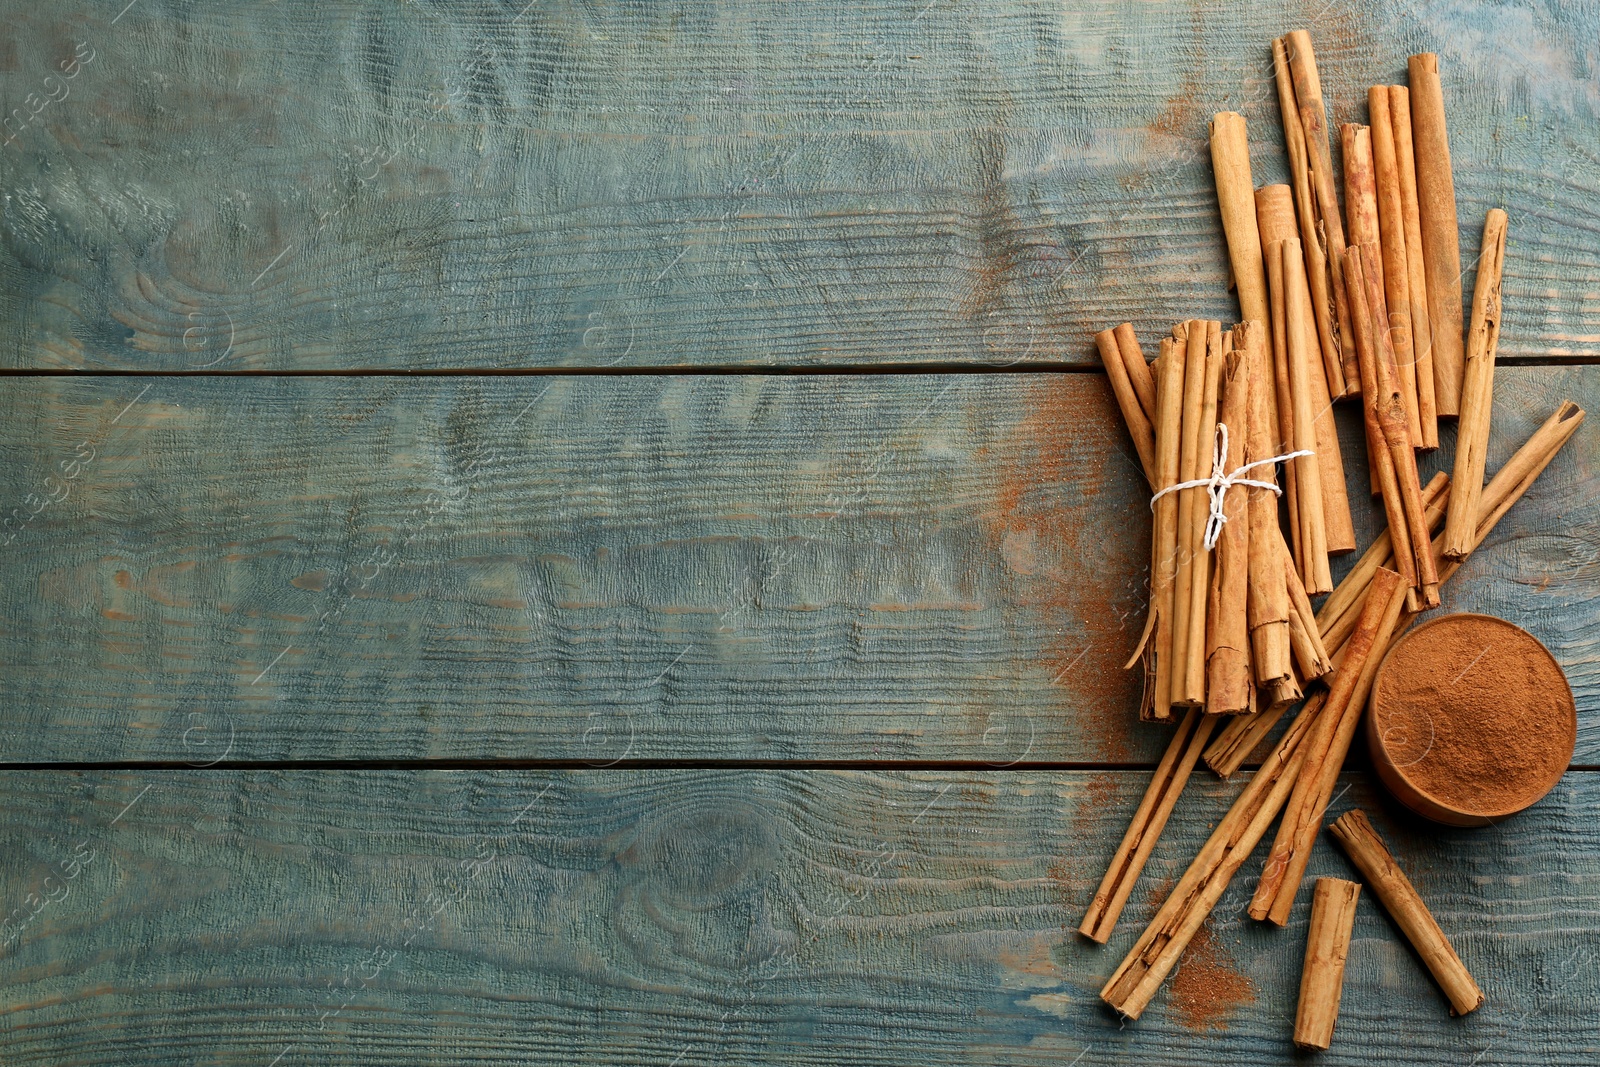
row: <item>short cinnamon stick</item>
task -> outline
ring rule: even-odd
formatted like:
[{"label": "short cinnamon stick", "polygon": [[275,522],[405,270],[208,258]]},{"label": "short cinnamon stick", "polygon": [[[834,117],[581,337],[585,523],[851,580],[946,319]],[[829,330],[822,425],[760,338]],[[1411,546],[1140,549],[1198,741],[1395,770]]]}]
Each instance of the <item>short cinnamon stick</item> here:
[{"label": "short cinnamon stick", "polygon": [[[1252,715],[1232,717],[1224,722],[1202,755],[1202,759],[1215,774],[1226,780],[1236,773],[1256,747],[1263,742],[1289,709],[1290,703],[1274,707],[1270,706]],[[1316,715],[1325,701],[1327,692],[1324,688],[1313,693],[1306,701],[1300,715]]]},{"label": "short cinnamon stick", "polygon": [[1134,886],[1218,720],[1195,709],[1190,709],[1181,720],[1140,803],[1079,928],[1080,934],[1102,944],[1109,938]]},{"label": "short cinnamon stick", "polygon": [[1387,649],[1404,604],[1406,588],[1398,572],[1381,568],[1374,577],[1371,591],[1361,617],[1344,650],[1342,663],[1336,672],[1315,733],[1306,741],[1304,766],[1297,779],[1273,847],[1248,910],[1252,918],[1269,919],[1279,927],[1286,924],[1324,814],[1362,714],[1378,664]]},{"label": "short cinnamon stick", "polygon": [[1408,254],[1394,126],[1392,119],[1388,86],[1373,86],[1369,91],[1369,113],[1381,249],[1388,338],[1394,352],[1399,379],[1399,390],[1411,442],[1420,442],[1422,437],[1410,311]]},{"label": "short cinnamon stick", "polygon": [[1485,222],[1466,351],[1455,464],[1452,479],[1455,488],[1445,530],[1444,555],[1449,559],[1463,560],[1471,551],[1486,460],[1492,402],[1493,377],[1501,318],[1501,285],[1507,228],[1506,212],[1491,208]]},{"label": "short cinnamon stick", "polygon": [[1096,344],[1107,373],[1107,377],[1128,431],[1137,452],[1148,483],[1153,487],[1156,483],[1155,446],[1153,428],[1134,388],[1113,330],[1106,328],[1095,335]]},{"label": "short cinnamon stick", "polygon": [[1330,834],[1339,843],[1416,950],[1446,996],[1453,1015],[1464,1015],[1483,1005],[1484,995],[1413,885],[1399,866],[1363,811],[1352,808],[1331,825]]},{"label": "short cinnamon stick", "polygon": [[1330,1047],[1340,1004],[1345,968],[1361,884],[1341,879],[1324,877],[1318,879],[1315,886],[1294,1031],[1294,1042],[1299,1048],[1323,1050]]},{"label": "short cinnamon stick", "polygon": [[1432,348],[1432,332],[1427,300],[1426,270],[1423,253],[1409,89],[1398,85],[1389,87],[1390,107],[1394,130],[1406,247],[1408,292],[1421,437],[1420,447],[1429,451],[1438,447],[1436,387]]},{"label": "short cinnamon stick", "polygon": [[1410,97],[1420,223],[1429,313],[1438,415],[1452,418],[1459,413],[1464,364],[1461,274],[1457,210],[1437,54],[1425,53],[1409,57]]},{"label": "short cinnamon stick", "polygon": [[1263,258],[1256,218],[1254,194],[1245,119],[1235,112],[1220,112],[1214,116],[1210,129],[1210,143],[1217,197],[1235,285],[1244,320],[1268,321],[1267,292]]}]

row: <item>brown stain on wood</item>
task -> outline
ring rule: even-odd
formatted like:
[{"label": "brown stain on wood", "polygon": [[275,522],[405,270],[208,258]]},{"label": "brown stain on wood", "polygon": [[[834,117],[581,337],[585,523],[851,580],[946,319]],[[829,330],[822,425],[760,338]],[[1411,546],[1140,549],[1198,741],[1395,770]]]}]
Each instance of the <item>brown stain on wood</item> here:
[{"label": "brown stain on wood", "polygon": [[[1148,537],[1147,533],[1084,523],[1086,508],[1065,503],[1074,495],[1100,497],[1111,478],[1137,479],[1137,469],[1106,452],[1124,445],[1107,387],[1086,390],[1076,376],[1050,375],[1028,394],[1026,413],[1006,440],[996,448],[995,501],[984,517],[997,553],[1005,562],[1013,584],[1008,610],[1036,612],[1048,640],[1040,651],[1039,668],[1063,694],[1062,706],[1080,719],[1088,736],[1103,744],[1102,759],[1131,759],[1129,730],[1136,716],[1141,673],[1120,669],[1143,626],[1142,607],[1128,611],[1130,579],[1137,586],[1138,576],[1123,573],[1118,551],[1111,552],[1112,566],[1106,568],[1106,539]],[[1149,553],[1144,547],[1128,554],[1138,561]]]},{"label": "brown stain on wood", "polygon": [[1217,938],[1209,918],[1185,950],[1172,980],[1170,1001],[1181,1024],[1195,1033],[1227,1029],[1228,1018],[1238,1009],[1255,1003],[1257,992],[1252,981],[1237,970],[1233,956]]}]

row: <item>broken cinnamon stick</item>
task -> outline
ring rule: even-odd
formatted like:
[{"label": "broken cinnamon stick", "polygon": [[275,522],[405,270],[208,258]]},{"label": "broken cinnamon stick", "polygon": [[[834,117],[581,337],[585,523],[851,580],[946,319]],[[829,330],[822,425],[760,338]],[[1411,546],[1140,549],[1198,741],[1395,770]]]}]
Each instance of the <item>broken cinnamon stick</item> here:
[{"label": "broken cinnamon stick", "polygon": [[1306,741],[1304,765],[1298,776],[1273,847],[1248,910],[1253,919],[1269,919],[1279,927],[1286,924],[1325,811],[1357,728],[1377,666],[1387,648],[1405,602],[1406,587],[1397,572],[1381,568],[1373,578],[1371,593],[1356,628],[1347,643],[1314,734]]},{"label": "broken cinnamon stick", "polygon": [[1363,811],[1351,808],[1331,825],[1330,834],[1339,843],[1416,950],[1446,996],[1453,1015],[1464,1015],[1483,1005],[1484,995],[1413,885],[1399,866]]},{"label": "broken cinnamon stick", "polygon": [[1394,125],[1392,121],[1388,86],[1373,86],[1369,91],[1370,133],[1381,247],[1388,338],[1394,353],[1399,379],[1399,390],[1410,438],[1413,443],[1421,442],[1422,436],[1409,298],[1409,266]]},{"label": "broken cinnamon stick", "polygon": [[1501,284],[1508,219],[1504,210],[1490,209],[1485,222],[1466,351],[1455,464],[1452,479],[1455,488],[1445,530],[1444,555],[1451,559],[1462,560],[1471,552],[1488,446],[1494,369],[1501,318]]},{"label": "broken cinnamon stick", "polygon": [[1147,480],[1153,488],[1156,484],[1155,446],[1153,429],[1131,381],[1114,331],[1106,328],[1095,335],[1096,343],[1118,406],[1123,415],[1125,424],[1137,452]]},{"label": "broken cinnamon stick", "polygon": [[1217,197],[1235,285],[1244,320],[1268,321],[1267,293],[1263,258],[1255,212],[1254,188],[1251,175],[1248,141],[1244,117],[1234,112],[1220,112],[1214,116],[1210,129],[1210,143]]},{"label": "broken cinnamon stick", "polygon": [[1390,107],[1394,130],[1407,258],[1407,281],[1419,416],[1421,427],[1420,447],[1428,451],[1439,446],[1431,326],[1427,300],[1426,270],[1423,255],[1409,89],[1398,85],[1389,87]]},{"label": "broken cinnamon stick", "polygon": [[1420,223],[1429,312],[1437,409],[1440,416],[1453,417],[1459,414],[1464,365],[1461,274],[1457,210],[1437,54],[1425,53],[1409,57],[1410,97]]},{"label": "broken cinnamon stick", "polygon": [[1324,877],[1318,879],[1315,886],[1294,1031],[1294,1043],[1300,1048],[1324,1050],[1330,1047],[1341,998],[1345,968],[1361,884],[1341,879]]},{"label": "broken cinnamon stick", "polygon": [[1190,709],[1181,720],[1161,760],[1137,810],[1079,927],[1079,933],[1098,943],[1105,943],[1113,929],[1137,880],[1218,720],[1197,709]]}]

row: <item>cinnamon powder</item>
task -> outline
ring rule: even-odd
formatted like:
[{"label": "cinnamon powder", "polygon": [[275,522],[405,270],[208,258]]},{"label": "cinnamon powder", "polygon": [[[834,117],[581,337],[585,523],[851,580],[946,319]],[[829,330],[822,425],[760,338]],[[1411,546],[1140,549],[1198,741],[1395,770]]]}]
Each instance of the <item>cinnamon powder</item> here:
[{"label": "cinnamon powder", "polygon": [[1520,811],[1542,797],[1562,775],[1575,748],[1576,716],[1570,688],[1556,660],[1535,638],[1509,623],[1485,615],[1459,614],[1440,618],[1415,630],[1392,648],[1376,680],[1372,695],[1373,732],[1401,776],[1419,792],[1446,808],[1474,816],[1497,816]]}]

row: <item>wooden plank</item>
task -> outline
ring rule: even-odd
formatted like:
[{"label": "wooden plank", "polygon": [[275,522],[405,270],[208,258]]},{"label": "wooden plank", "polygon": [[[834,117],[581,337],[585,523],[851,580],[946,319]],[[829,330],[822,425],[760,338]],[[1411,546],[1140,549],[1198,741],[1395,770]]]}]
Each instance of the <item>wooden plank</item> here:
[{"label": "wooden plank", "polygon": [[[466,368],[1059,361],[1092,364],[1091,332],[1129,318],[1149,340],[1182,316],[1234,319],[1204,137],[1214,111],[1238,110],[1249,120],[1258,182],[1286,179],[1267,42],[1289,26],[1311,29],[1334,122],[1362,118],[1366,86],[1403,79],[1408,51],[1441,51],[1465,248],[1473,247],[1487,207],[1503,206],[1513,218],[1505,284],[1504,356],[1600,358],[1600,216],[1593,175],[1600,126],[1590,61],[1573,45],[1600,33],[1600,11],[1585,3],[1528,10],[1479,1],[1366,15],[1342,5],[1309,11],[1300,4],[1144,5],[1015,1],[983,7],[919,0],[767,6],[757,11],[730,0],[675,14],[656,6],[362,4],[346,0],[180,9],[167,5],[8,1],[0,107],[22,124],[2,154],[5,240],[0,243],[0,366],[162,369]],[[46,83],[79,54],[75,77]]]},{"label": "wooden plank", "polygon": [[[1120,669],[1143,623],[1149,521],[1137,470],[1104,379],[1094,374],[500,377],[496,378],[12,378],[0,398],[0,491],[9,542],[0,556],[0,698],[7,710],[0,761],[525,758],[589,760],[674,758],[1153,762],[1166,731],[1135,725],[1138,678]],[[1529,628],[1553,646],[1586,709],[1600,696],[1592,485],[1600,439],[1586,427],[1446,591],[1448,608],[1490,610]],[[1499,378],[1491,470],[1566,396],[1600,411],[1600,368],[1506,368]],[[1341,412],[1363,544],[1374,522],[1354,412]],[[1578,760],[1600,762],[1600,732],[1583,717]]]},{"label": "wooden plank", "polygon": [[[656,772],[7,772],[0,775],[0,898],[11,913],[0,976],[10,1065],[229,1064],[525,1063],[1036,1064],[1287,1062],[1310,890],[1283,931],[1244,919],[1249,878],[1225,896],[1208,933],[1138,1024],[1119,1025],[1095,993],[1236,788],[1205,777],[1184,800],[1111,944],[1096,947],[1070,932],[1144,782],[1140,772]],[[1396,818],[1357,775],[1336,806],[1368,809],[1489,997],[1479,1013],[1456,1020],[1399,933],[1367,900],[1359,908],[1330,1064],[1589,1063],[1600,1040],[1600,839],[1596,775],[1575,771],[1532,811],[1484,831],[1424,827]],[[1337,848],[1320,841],[1311,874],[1353,875]]]}]

